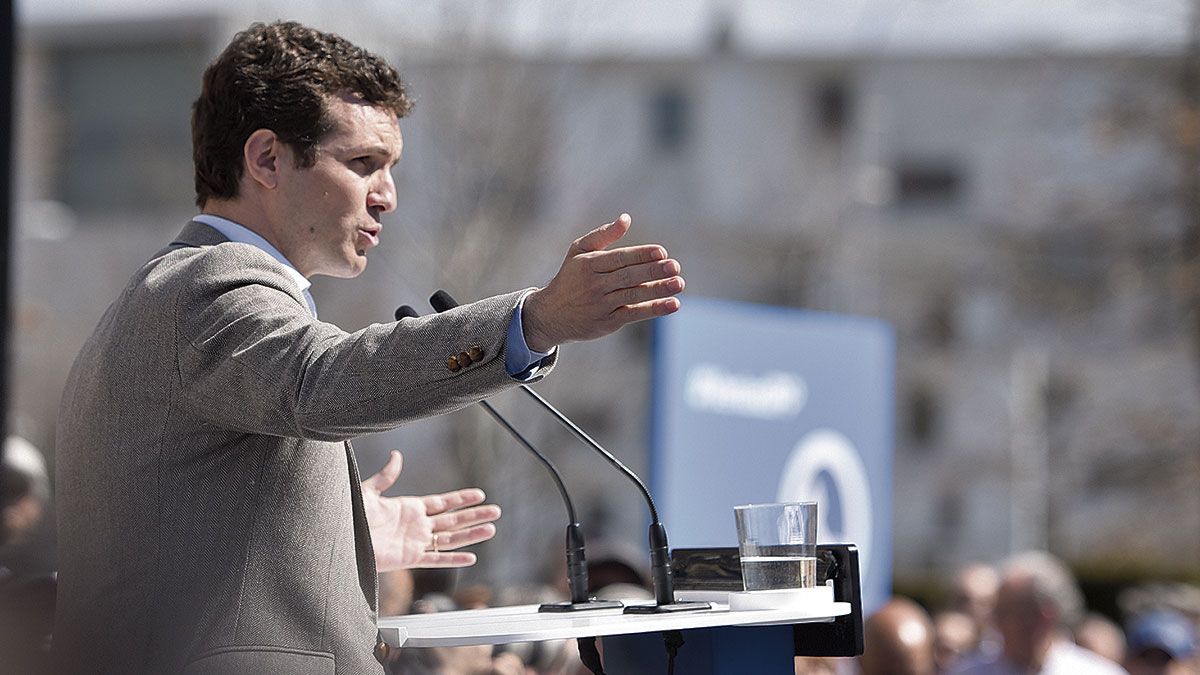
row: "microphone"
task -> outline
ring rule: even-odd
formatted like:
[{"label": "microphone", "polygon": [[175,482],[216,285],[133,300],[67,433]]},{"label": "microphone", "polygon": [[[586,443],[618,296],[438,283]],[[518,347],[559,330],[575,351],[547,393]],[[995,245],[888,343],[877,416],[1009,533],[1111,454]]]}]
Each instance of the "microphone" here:
[{"label": "microphone", "polygon": [[[623,612],[631,614],[661,613],[712,609],[709,602],[675,602],[670,566],[670,557],[666,530],[660,519],[653,499],[645,485],[636,474],[530,387],[523,384],[519,387],[546,410],[578,439],[598,453],[614,467],[632,481],[639,490],[648,506],[651,518],[648,535],[650,551],[651,573],[655,597],[655,605],[630,605]],[[440,313],[459,305],[445,290],[438,290],[430,298],[430,305]]]},{"label": "microphone", "polygon": [[[584,537],[573,503],[563,482],[561,474],[550,460],[540,452],[486,400],[477,401],[488,414],[524,447],[531,452],[549,473],[559,492],[566,508],[569,520],[566,535],[567,574],[570,593],[570,602],[544,603],[538,609],[542,612],[568,612],[598,609],[620,608],[624,604],[619,601],[602,601],[588,597],[588,576]],[[397,321],[421,316],[410,305],[400,305],[394,314]]]}]

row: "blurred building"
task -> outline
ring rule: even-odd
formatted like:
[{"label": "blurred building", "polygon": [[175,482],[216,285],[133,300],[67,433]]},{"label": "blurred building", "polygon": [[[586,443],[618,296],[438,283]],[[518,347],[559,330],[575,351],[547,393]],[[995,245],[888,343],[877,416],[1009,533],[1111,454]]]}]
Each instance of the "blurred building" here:
[{"label": "blurred building", "polygon": [[[1078,563],[1143,557],[1161,566],[1200,561],[1200,378],[1196,334],[1178,265],[1186,218],[1177,120],[1190,19],[1182,3],[984,2],[931,3],[851,2],[569,3],[359,2],[359,12],[218,4],[201,13],[170,2],[151,16],[115,5],[72,14],[29,0],[21,46],[14,428],[50,450],[59,392],[77,348],[132,269],[171,237],[193,212],[188,115],[205,62],[248,21],[285,15],[339,32],[394,59],[416,94],[417,110],[403,125],[406,154],[396,171],[401,207],[385,223],[384,241],[361,280],[315,284],[321,317],[350,329],[389,318],[393,308],[445,287],[462,300],[541,282],[555,273],[568,241],[624,210],[634,214],[635,239],[661,241],[683,262],[690,294],[882,317],[896,326],[899,348],[895,560],[899,574],[920,574],[1041,545]],[[368,474],[391,446],[406,450],[405,485],[438,490],[478,481],[505,507],[504,544],[488,544],[483,571],[499,579],[517,579],[561,543],[562,511],[540,469],[474,410],[356,442]],[[567,346],[565,363],[541,389],[637,470],[645,471],[650,330],[639,326],[594,344]],[[588,529],[641,542],[644,515],[631,490],[514,395],[497,399],[574,480]]]}]

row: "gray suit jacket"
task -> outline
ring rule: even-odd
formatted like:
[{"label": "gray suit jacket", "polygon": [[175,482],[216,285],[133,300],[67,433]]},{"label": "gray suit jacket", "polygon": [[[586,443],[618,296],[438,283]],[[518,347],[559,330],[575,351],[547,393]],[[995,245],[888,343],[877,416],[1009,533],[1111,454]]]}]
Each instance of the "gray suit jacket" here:
[{"label": "gray suit jacket", "polygon": [[[56,478],[60,573],[54,650],[62,671],[129,673],[380,673],[375,657],[376,572],[350,436],[392,428],[408,420],[448,412],[514,385],[504,366],[504,335],[519,293],[490,298],[440,315],[371,326],[352,334],[312,318],[299,289],[276,260],[250,245],[229,242],[212,228],[194,222],[136,273],[79,353],[65,388],[58,424]],[[451,373],[448,356],[480,348],[483,358]]]}]

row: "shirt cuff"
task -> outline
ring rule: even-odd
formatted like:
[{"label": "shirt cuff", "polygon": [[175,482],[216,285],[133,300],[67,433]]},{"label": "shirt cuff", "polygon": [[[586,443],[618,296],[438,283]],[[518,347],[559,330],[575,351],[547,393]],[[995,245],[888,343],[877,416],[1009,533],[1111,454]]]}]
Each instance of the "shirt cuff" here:
[{"label": "shirt cuff", "polygon": [[515,379],[525,381],[533,378],[544,359],[554,353],[557,347],[546,353],[532,351],[525,340],[523,328],[523,304],[532,290],[521,295],[517,303],[508,327],[505,364],[508,374]]}]

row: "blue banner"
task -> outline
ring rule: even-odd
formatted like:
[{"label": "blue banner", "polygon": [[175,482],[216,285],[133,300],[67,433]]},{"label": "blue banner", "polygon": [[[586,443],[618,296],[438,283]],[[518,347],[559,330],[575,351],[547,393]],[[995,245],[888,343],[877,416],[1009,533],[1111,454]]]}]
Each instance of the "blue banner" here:
[{"label": "blue banner", "polygon": [[783,501],[817,501],[819,543],[849,542],[859,545],[865,612],[871,612],[890,597],[895,346],[893,330],[882,320],[687,297],[680,312],[656,322],[650,482],[673,548],[737,545],[733,508],[737,504]]}]

